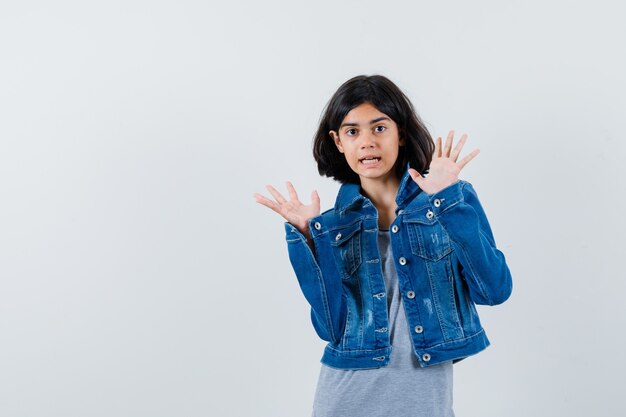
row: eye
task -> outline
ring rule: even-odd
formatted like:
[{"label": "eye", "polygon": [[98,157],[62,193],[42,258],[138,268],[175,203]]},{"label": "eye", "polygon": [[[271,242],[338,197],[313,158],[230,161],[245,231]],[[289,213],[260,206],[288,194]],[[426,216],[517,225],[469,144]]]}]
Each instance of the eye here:
[{"label": "eye", "polygon": [[381,132],[385,130],[386,130],[386,126],[382,125],[380,125],[375,128],[376,129],[382,128],[381,130],[377,130],[377,132]]},{"label": "eye", "polygon": [[353,135],[349,132],[354,132],[352,131],[356,132],[356,129],[348,129],[346,132],[346,134],[349,134],[347,135],[351,136]]}]

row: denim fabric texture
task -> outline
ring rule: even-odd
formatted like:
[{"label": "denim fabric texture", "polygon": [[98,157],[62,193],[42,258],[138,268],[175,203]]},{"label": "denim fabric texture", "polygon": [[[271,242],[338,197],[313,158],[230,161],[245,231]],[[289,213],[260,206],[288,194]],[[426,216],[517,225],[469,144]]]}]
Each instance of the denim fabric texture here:
[{"label": "denim fabric texture", "polygon": [[[399,286],[415,352],[422,366],[433,365],[450,360],[456,362],[485,349],[490,343],[480,322],[475,305],[497,305],[508,299],[512,290],[512,278],[503,253],[497,247],[488,221],[472,184],[461,179],[436,193],[427,195],[410,177],[407,163],[396,197],[396,217],[389,227]],[[311,320],[318,337],[328,342],[320,359],[324,365],[342,369],[364,369],[388,366],[392,350],[388,331],[389,323],[385,287],[378,245],[378,212],[370,200],[361,194],[359,184],[341,184],[334,207],[309,220],[308,226],[316,251],[311,251],[305,236],[289,222],[284,222],[289,258],[301,289],[311,308]]]}]

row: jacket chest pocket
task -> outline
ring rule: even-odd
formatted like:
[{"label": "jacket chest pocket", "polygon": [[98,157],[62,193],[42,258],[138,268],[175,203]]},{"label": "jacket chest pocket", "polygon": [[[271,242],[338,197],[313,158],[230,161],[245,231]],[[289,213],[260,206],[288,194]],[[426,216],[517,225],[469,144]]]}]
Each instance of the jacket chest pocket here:
[{"label": "jacket chest pocket", "polygon": [[348,279],[355,273],[361,264],[362,256],[362,245],[361,220],[346,227],[335,229],[329,232],[330,241],[337,266],[343,279]]},{"label": "jacket chest pocket", "polygon": [[451,242],[448,234],[438,221],[434,217],[431,211],[430,210],[420,213],[414,217],[402,220],[407,229],[412,253],[428,260],[433,261],[439,260],[449,254],[452,250]]}]

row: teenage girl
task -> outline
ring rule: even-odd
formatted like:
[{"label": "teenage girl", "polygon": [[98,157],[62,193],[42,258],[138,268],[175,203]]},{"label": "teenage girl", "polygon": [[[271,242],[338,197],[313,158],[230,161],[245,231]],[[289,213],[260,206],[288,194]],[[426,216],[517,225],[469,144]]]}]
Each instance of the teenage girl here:
[{"label": "teenage girl", "polygon": [[[454,416],[452,405],[452,360],[430,366],[422,366],[413,348],[405,314],[390,241],[389,228],[395,219],[397,210],[396,199],[403,174],[409,161],[408,173],[421,191],[431,195],[457,182],[461,170],[479,153],[479,148],[458,159],[468,136],[463,134],[453,149],[454,131],[450,131],[444,145],[440,136],[435,143],[409,100],[393,82],[381,75],[366,76],[362,75],[348,80],[340,87],[327,104],[315,138],[313,151],[320,175],[331,177],[343,184],[359,184],[360,193],[371,201],[378,213],[378,240],[381,267],[384,277],[387,296],[390,338],[393,351],[388,365],[370,369],[342,369],[322,364],[313,405],[313,417],[424,416]],[[311,251],[315,254],[315,246],[309,228],[309,220],[320,215],[320,198],[316,191],[311,192],[311,204],[302,204],[293,185],[287,180],[288,199],[270,185],[265,186],[275,200],[254,193],[255,200],[279,214],[306,237]]]}]

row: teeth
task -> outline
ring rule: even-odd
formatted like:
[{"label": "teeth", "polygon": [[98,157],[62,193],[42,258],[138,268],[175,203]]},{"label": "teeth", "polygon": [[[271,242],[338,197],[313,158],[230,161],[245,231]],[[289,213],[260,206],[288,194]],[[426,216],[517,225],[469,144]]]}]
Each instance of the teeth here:
[{"label": "teeth", "polygon": [[379,161],[381,159],[379,158],[374,158],[372,159],[364,159],[363,158],[362,163],[367,164],[373,164]]}]

